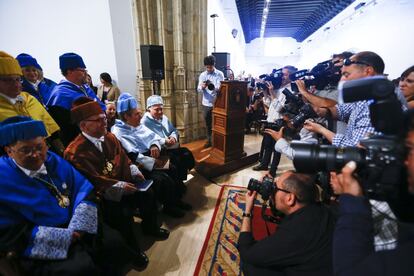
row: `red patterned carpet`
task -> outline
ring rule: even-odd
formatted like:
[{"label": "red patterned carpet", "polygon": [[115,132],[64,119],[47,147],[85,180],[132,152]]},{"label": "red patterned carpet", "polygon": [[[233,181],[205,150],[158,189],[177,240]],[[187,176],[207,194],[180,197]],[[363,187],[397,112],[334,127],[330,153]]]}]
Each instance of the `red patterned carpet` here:
[{"label": "red patterned carpet", "polygon": [[[220,192],[209,228],[195,270],[194,275],[242,275],[240,268],[240,258],[237,249],[237,243],[241,226],[242,219],[242,215],[245,205],[245,194],[247,189],[242,187],[224,185]],[[260,201],[255,202],[253,225],[253,234],[256,240],[262,239],[267,236],[266,226],[260,215],[261,209]],[[276,224],[267,223],[272,234],[275,230]]]}]

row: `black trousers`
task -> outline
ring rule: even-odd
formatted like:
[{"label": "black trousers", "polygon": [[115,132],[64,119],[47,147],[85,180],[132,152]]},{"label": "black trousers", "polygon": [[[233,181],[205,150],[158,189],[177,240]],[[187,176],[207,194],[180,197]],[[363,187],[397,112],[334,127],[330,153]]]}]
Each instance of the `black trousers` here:
[{"label": "black trousers", "polygon": [[184,147],[179,147],[181,148],[173,149],[167,149],[166,151],[172,164],[176,169],[178,178],[181,180],[186,180],[187,178],[188,171],[195,167],[195,161],[191,151]]},{"label": "black trousers", "polygon": [[273,176],[277,175],[276,174],[277,168],[280,161],[281,155],[279,152],[275,151],[274,147],[276,142],[275,141],[271,136],[265,133],[263,137],[261,148],[260,161],[261,166],[269,166],[273,154],[273,158],[270,169],[270,174]]},{"label": "black trousers", "polygon": [[204,106],[203,104],[202,108],[203,112],[203,116],[205,120],[207,132],[207,139],[211,144],[212,126],[212,113],[213,107]]}]

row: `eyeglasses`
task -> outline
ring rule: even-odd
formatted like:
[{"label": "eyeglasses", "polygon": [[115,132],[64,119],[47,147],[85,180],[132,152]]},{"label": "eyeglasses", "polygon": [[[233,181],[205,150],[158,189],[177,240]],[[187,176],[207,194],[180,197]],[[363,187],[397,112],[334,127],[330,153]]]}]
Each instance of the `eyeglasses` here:
[{"label": "eyeglasses", "polygon": [[353,64],[356,64],[368,66],[373,66],[365,62],[359,61],[355,61],[348,59],[344,59],[343,61],[343,65],[345,66],[349,66]]},{"label": "eyeglasses", "polygon": [[277,191],[281,191],[287,193],[291,193],[293,192],[284,189],[278,188],[275,184],[274,186],[275,194]]},{"label": "eyeglasses", "polygon": [[84,120],[84,121],[99,122],[105,122],[107,121],[107,117],[104,115],[105,116],[101,116],[96,119],[92,119]]},{"label": "eyeglasses", "polygon": [[47,145],[42,145],[42,144],[35,147],[31,148],[24,147],[16,150],[14,151],[17,152],[23,155],[27,156],[31,156],[35,153],[39,153],[43,152],[46,147],[47,149]]},{"label": "eyeglasses", "polygon": [[77,68],[73,70],[75,71],[79,71],[85,73],[89,72],[85,69],[83,68]]},{"label": "eyeglasses", "polygon": [[14,82],[20,82],[22,81],[21,77],[11,77],[7,78],[0,78],[0,81],[11,83]]}]

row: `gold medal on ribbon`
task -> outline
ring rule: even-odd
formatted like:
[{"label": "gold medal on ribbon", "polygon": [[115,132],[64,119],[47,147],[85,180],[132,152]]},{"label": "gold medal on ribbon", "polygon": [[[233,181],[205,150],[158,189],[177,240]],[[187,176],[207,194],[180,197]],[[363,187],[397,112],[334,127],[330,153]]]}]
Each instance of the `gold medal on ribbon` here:
[{"label": "gold medal on ribbon", "polygon": [[65,208],[69,207],[70,203],[70,201],[68,197],[64,195],[61,195],[58,200],[58,203],[60,207]]},{"label": "gold medal on ribbon", "polygon": [[112,171],[114,167],[113,163],[109,161],[106,161],[105,166],[103,170],[103,174],[106,175],[112,175]]}]

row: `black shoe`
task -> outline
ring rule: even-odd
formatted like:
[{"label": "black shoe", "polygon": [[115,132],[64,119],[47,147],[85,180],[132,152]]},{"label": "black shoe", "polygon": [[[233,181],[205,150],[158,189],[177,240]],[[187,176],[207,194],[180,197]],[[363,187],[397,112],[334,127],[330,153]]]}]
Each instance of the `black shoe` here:
[{"label": "black shoe", "polygon": [[176,218],[181,218],[185,216],[185,215],[184,211],[183,211],[177,207],[173,206],[167,206],[166,208],[165,206],[163,212],[171,217]]},{"label": "black shoe", "polygon": [[203,147],[206,148],[208,148],[212,146],[211,142],[206,142]]},{"label": "black shoe", "polygon": [[144,252],[139,252],[141,253],[138,253],[134,259],[133,258],[132,265],[133,269],[140,271],[145,270],[146,267],[148,266],[149,260],[147,256]]},{"label": "black shoe", "polygon": [[152,230],[147,230],[144,228],[143,227],[143,232],[146,236],[147,235],[157,238],[155,239],[164,240],[165,240],[169,238],[170,232],[166,229],[160,228]]},{"label": "black shoe", "polygon": [[261,164],[258,165],[254,167],[253,166],[253,170],[258,171],[263,171],[268,170],[268,167]]},{"label": "black shoe", "polygon": [[176,206],[181,209],[183,210],[188,211],[192,210],[192,206],[191,205],[180,200],[180,201],[177,202]]}]

